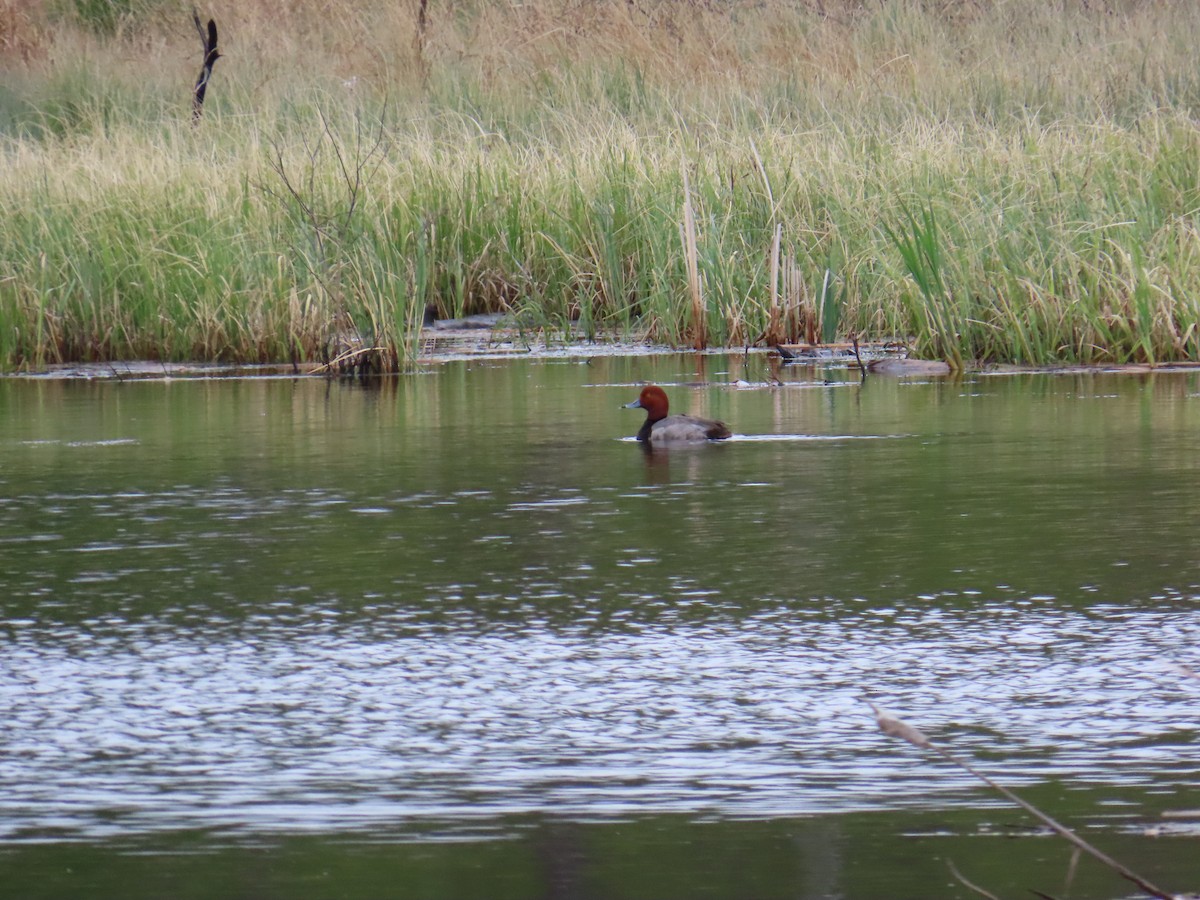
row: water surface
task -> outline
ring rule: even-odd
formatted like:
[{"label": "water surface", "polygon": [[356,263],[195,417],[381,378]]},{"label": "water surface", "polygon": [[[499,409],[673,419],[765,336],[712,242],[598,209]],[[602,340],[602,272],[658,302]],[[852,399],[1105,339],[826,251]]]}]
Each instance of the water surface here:
[{"label": "water surface", "polygon": [[[23,896],[177,895],[202,857],[210,896],[372,896],[391,883],[399,896],[960,896],[942,855],[994,891],[1061,890],[1069,849],[1056,839],[978,841],[1034,828],[962,772],[876,731],[868,698],[915,724],[1174,889],[1195,889],[1196,818],[1161,816],[1199,807],[1197,733],[1200,657],[1196,376],[1019,376],[907,382],[798,367],[770,388],[762,358],[669,356],[656,358],[456,363],[370,384],[287,379],[90,382],[0,380],[0,697],[8,725],[0,739],[0,875]],[[667,385],[675,409],[729,420],[737,441],[651,453],[629,440],[642,414],[621,408],[647,379]],[[1121,897],[1123,883],[1086,864],[1071,896]]]}]

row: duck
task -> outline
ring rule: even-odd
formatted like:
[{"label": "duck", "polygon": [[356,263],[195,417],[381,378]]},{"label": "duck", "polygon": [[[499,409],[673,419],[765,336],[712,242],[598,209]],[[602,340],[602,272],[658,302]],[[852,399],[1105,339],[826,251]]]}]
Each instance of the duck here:
[{"label": "duck", "polygon": [[643,388],[637,400],[625,405],[625,408],[641,408],[647,410],[647,417],[636,437],[638,441],[654,444],[711,441],[727,439],[732,436],[731,430],[724,422],[685,415],[668,415],[669,402],[665,391],[659,386],[651,385]]}]

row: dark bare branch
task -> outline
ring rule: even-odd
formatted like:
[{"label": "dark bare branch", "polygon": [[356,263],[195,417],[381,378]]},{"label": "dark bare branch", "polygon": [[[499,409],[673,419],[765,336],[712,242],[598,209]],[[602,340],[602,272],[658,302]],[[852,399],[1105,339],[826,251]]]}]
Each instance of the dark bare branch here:
[{"label": "dark bare branch", "polygon": [[207,89],[216,60],[221,56],[217,48],[218,35],[215,21],[210,19],[207,24],[207,31],[202,25],[198,12],[193,7],[193,20],[202,43],[204,54],[202,68],[194,87],[193,106],[193,122],[197,122],[200,118]]}]

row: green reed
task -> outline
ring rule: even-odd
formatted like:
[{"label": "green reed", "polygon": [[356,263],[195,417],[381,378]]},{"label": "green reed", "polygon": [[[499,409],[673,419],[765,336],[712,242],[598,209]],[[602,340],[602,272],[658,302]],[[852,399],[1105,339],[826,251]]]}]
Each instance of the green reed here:
[{"label": "green reed", "polygon": [[[628,24],[619,3],[585,41],[494,58],[444,48],[416,76],[410,59],[346,58],[332,36],[312,68],[298,72],[282,51],[251,66],[231,45],[197,128],[189,124],[183,64],[150,78],[113,62],[120,42],[85,41],[73,64],[19,69],[0,95],[0,261],[0,365],[8,369],[58,361],[130,358],[323,362],[352,347],[375,348],[396,366],[413,357],[427,306],[446,316],[502,309],[555,336],[648,338],[682,346],[728,346],[846,336],[906,339],[916,352],[955,364],[1154,361],[1194,358],[1200,349],[1200,137],[1189,110],[1200,101],[1200,75],[1181,67],[1200,28],[1200,13],[1138,5],[1045,7],[1029,0],[955,20],[913,1],[824,19],[800,4],[719,12],[696,6],[692,20]],[[661,36],[665,26],[677,39],[664,62],[625,38]],[[510,27],[483,3],[460,29]],[[404,23],[384,19],[379,46]]]}]

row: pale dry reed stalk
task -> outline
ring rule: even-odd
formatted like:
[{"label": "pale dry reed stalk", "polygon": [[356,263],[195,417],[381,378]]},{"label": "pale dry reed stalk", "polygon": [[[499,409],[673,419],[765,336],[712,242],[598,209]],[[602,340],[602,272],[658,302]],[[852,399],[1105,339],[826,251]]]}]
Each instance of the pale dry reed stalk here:
[{"label": "pale dry reed stalk", "polygon": [[889,736],[901,739],[921,749],[930,751],[968,772],[1028,812],[1079,850],[1088,854],[1151,896],[1164,900],[1179,900],[1177,895],[1166,892],[1103,852],[1071,830],[981,771],[961,757],[946,750],[929,739],[923,732],[903,721],[886,715],[874,704],[868,701],[880,730]]},{"label": "pale dry reed stalk", "polygon": [[703,282],[699,269],[695,215],[686,167],[683,171],[683,191],[682,220],[680,228],[684,251],[688,292],[691,302],[691,315],[690,336],[693,346],[697,349],[704,349],[708,344],[708,335],[703,293]]}]

